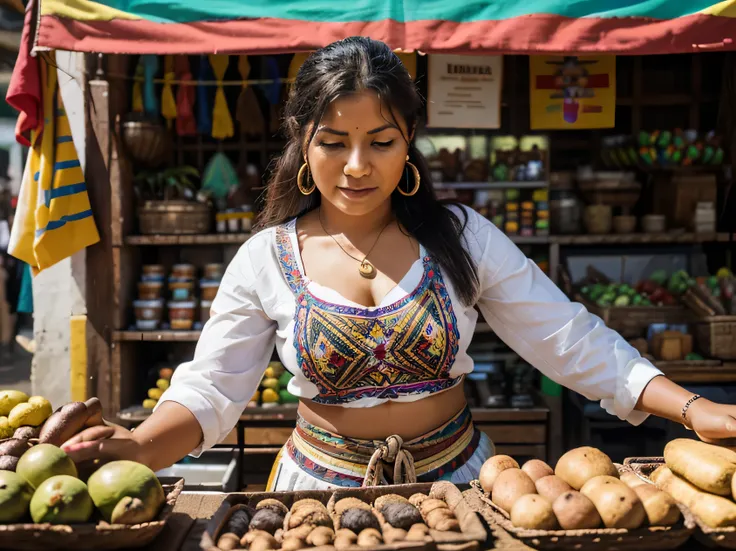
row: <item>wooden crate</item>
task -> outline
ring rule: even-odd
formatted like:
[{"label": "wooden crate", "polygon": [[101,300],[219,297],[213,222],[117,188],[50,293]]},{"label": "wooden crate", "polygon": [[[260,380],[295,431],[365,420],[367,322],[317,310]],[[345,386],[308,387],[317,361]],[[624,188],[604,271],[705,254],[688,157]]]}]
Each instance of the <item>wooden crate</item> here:
[{"label": "wooden crate", "polygon": [[716,316],[703,319],[695,325],[695,336],[698,347],[703,353],[710,357],[726,360],[732,360],[736,359],[736,316]]}]

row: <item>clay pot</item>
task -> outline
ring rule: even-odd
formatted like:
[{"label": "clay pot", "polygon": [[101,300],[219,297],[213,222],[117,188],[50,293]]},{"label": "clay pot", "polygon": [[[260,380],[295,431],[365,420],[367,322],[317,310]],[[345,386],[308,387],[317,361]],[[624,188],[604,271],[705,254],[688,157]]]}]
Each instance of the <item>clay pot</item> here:
[{"label": "clay pot", "polygon": [[615,233],[622,234],[628,234],[634,232],[636,225],[636,217],[632,215],[621,215],[613,217],[613,226]]},{"label": "clay pot", "polygon": [[142,281],[138,283],[138,289],[139,299],[144,300],[154,300],[161,297],[164,284],[163,281]]},{"label": "clay pot", "polygon": [[153,300],[137,300],[133,302],[136,320],[136,327],[140,330],[153,330],[157,329],[163,316],[163,308],[164,304],[162,299],[157,299]]},{"label": "clay pot", "polygon": [[175,278],[189,278],[194,279],[196,276],[196,267],[191,264],[175,264],[172,268],[171,276]]},{"label": "clay pot", "polygon": [[664,215],[649,214],[644,216],[642,220],[642,224],[643,230],[647,233],[662,233],[666,231],[666,219]]},{"label": "clay pot", "polygon": [[173,330],[191,330],[195,319],[195,311],[197,307],[196,301],[172,301],[168,303],[169,317],[170,325]]},{"label": "clay pot", "polygon": [[585,208],[583,217],[585,226],[589,233],[594,234],[609,234],[612,229],[612,209],[610,206],[602,205],[590,205]]},{"label": "clay pot", "polygon": [[224,265],[220,263],[211,263],[204,266],[204,279],[211,281],[220,281],[224,274]]},{"label": "clay pot", "polygon": [[158,264],[153,264],[151,265],[143,265],[141,272],[141,281],[164,281],[165,277],[165,266]]},{"label": "clay pot", "polygon": [[182,301],[194,299],[194,289],[195,283],[193,279],[183,278],[175,278],[173,277],[169,279],[169,288],[172,300],[177,301]]},{"label": "clay pot", "polygon": [[210,301],[214,299],[218,291],[220,285],[220,281],[209,281],[204,280],[200,281],[201,299]]}]

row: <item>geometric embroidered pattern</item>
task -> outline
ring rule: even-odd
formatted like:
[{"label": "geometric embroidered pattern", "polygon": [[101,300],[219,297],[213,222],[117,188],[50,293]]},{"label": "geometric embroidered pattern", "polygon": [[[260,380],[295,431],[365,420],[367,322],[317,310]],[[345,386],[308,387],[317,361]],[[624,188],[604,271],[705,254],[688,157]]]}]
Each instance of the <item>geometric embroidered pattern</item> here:
[{"label": "geometric embroidered pattern", "polygon": [[439,271],[430,256],[423,257],[423,277],[413,292],[391,305],[371,310],[330,303],[314,296],[308,289],[308,282],[299,269],[289,235],[291,222],[276,229],[276,247],[283,274],[296,297],[295,328],[294,342],[301,371],[319,390],[313,401],[326,404],[339,404],[370,397],[388,399],[404,395],[436,392],[454,386],[461,378],[450,379],[449,374],[459,347],[459,331],[449,295]]}]

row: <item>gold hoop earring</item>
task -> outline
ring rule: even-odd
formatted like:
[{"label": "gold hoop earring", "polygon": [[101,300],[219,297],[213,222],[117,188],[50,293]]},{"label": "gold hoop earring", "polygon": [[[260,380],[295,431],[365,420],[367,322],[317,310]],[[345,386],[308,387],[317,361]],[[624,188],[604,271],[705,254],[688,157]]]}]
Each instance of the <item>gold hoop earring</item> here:
[{"label": "gold hoop earring", "polygon": [[[403,191],[400,187],[401,186],[397,187],[399,193],[404,196],[409,197],[415,195],[418,191],[420,187],[421,179],[420,173],[415,165],[407,160],[406,165],[412,169],[414,176],[415,184],[412,190],[408,192]],[[408,173],[407,175],[407,185],[408,183]]]},{"label": "gold hoop earring", "polygon": [[316,185],[313,184],[311,188],[304,187],[303,183],[303,179],[304,171],[307,170],[307,181],[309,181],[309,168],[307,163],[304,163],[300,168],[297,175],[297,186],[299,190],[302,194],[306,196],[312,194],[316,188]]}]

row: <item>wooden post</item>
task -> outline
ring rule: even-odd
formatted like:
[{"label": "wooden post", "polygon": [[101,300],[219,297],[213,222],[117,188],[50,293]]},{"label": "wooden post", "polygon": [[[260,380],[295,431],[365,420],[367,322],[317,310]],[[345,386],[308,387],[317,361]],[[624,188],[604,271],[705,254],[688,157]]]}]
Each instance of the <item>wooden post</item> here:
[{"label": "wooden post", "polygon": [[86,339],[89,391],[100,398],[106,416],[115,413],[111,399],[111,373],[110,369],[111,317],[110,298],[112,294],[112,259],[110,165],[110,137],[109,84],[102,75],[100,58],[96,78],[87,82],[89,102],[86,107],[87,125],[86,156],[86,178],[89,196],[100,236],[100,242],[88,248],[86,258],[86,288],[87,318]]}]

